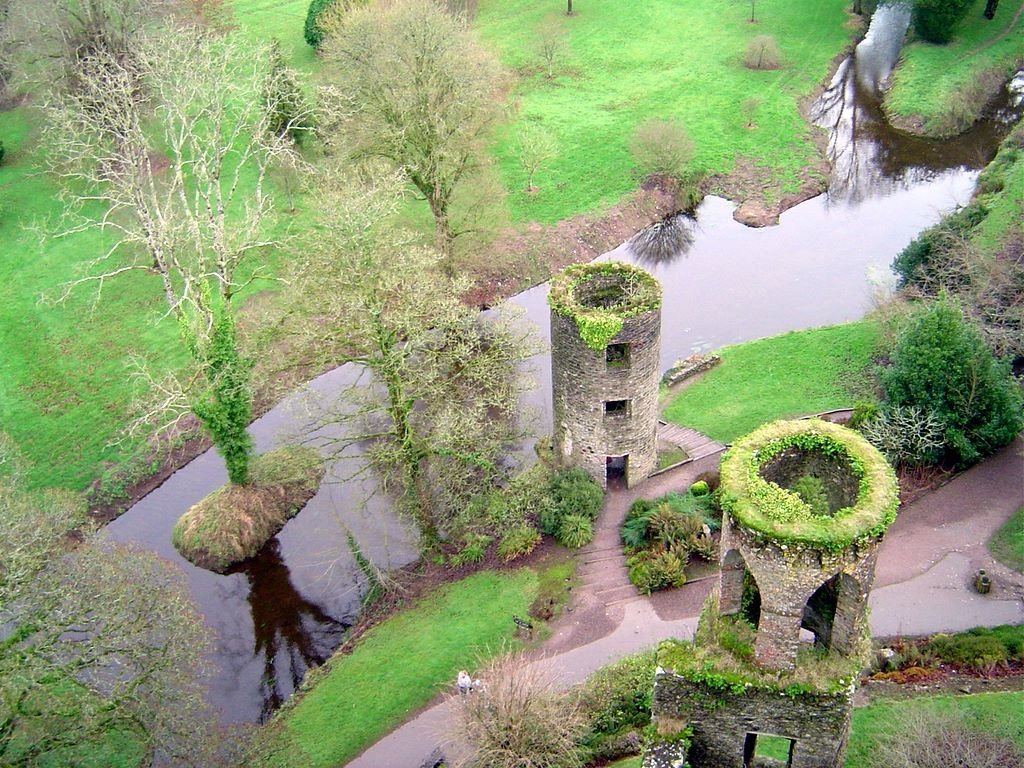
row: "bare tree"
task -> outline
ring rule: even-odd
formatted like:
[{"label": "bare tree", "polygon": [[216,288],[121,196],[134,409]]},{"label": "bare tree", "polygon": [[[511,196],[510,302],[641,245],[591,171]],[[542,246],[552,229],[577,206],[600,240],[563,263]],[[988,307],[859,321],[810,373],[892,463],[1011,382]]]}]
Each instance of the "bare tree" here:
[{"label": "bare tree", "polygon": [[586,726],[575,699],[559,691],[543,661],[530,663],[522,657],[504,656],[487,665],[479,674],[484,684],[484,690],[461,696],[457,704],[450,740],[456,757],[453,764],[459,768],[577,768],[583,764],[577,742]]},{"label": "bare tree", "polygon": [[186,14],[187,10],[181,0],[77,0],[71,3],[64,0],[36,0],[30,3],[12,3],[6,20],[18,78],[29,83],[33,89],[47,93],[53,90],[72,91],[82,86],[82,68],[88,61],[92,69],[97,61],[113,60],[126,70],[136,71],[135,60],[138,43],[145,29],[155,21]]},{"label": "bare tree", "polygon": [[537,51],[546,71],[546,76],[549,80],[554,77],[555,63],[563,57],[565,50],[565,33],[560,20],[556,17],[550,17],[545,19],[538,29]]},{"label": "bare tree", "polygon": [[520,164],[527,173],[527,184],[526,191],[531,193],[537,190],[534,184],[534,178],[537,172],[557,157],[557,146],[553,137],[547,130],[540,126],[534,125],[525,125],[519,132],[516,145],[516,153]]},{"label": "bare tree", "polygon": [[23,489],[16,474],[0,476],[0,565],[0,743],[0,765],[74,764],[106,739],[117,738],[121,748],[132,747],[146,764],[155,759],[182,766],[211,766],[216,739],[214,714],[205,701],[197,676],[209,643],[202,621],[188,597],[181,575],[172,566],[147,553],[111,544],[88,532],[88,518],[80,498],[59,492],[29,493]]},{"label": "bare tree", "polygon": [[374,471],[383,490],[396,489],[403,509],[414,519],[423,537],[424,548],[432,545],[472,495],[501,475],[500,459],[520,432],[515,417],[524,383],[517,366],[535,350],[524,330],[498,316],[485,318],[458,299],[467,284],[444,276],[439,255],[388,224],[397,210],[402,179],[375,173],[378,189],[364,193],[345,174],[327,172],[319,192],[323,224],[292,279],[293,318],[309,318],[294,330],[312,341],[325,360],[355,363],[362,373],[330,409],[332,420],[342,428],[329,442],[338,452],[354,451],[370,460],[365,466]]},{"label": "bare tree", "polygon": [[351,10],[344,24],[330,32],[322,47],[325,58],[336,65],[332,74],[331,106],[343,117],[341,127],[357,158],[384,158],[399,168],[428,203],[434,220],[437,249],[445,256],[447,269],[452,272],[452,241],[460,232],[453,227],[451,205],[458,186],[478,167],[483,151],[482,142],[496,117],[499,80],[497,63],[477,42],[462,19],[455,18],[430,0],[404,0],[388,7]]},{"label": "bare tree", "polygon": [[155,398],[134,426],[169,426],[190,411],[200,419],[225,459],[232,482],[246,483],[250,443],[246,430],[251,414],[250,363],[241,355],[235,334],[235,298],[252,281],[268,277],[259,256],[276,242],[266,234],[273,204],[265,182],[273,160],[292,151],[290,124],[277,125],[278,109],[269,94],[288,92],[274,87],[270,79],[283,76],[282,69],[270,67],[266,49],[242,48],[230,39],[191,28],[170,30],[140,38],[131,67],[107,51],[99,51],[81,59],[78,88],[54,94],[43,106],[49,123],[45,136],[54,172],[63,180],[68,219],[63,235],[95,228],[109,234],[109,248],[85,265],[83,276],[66,285],[64,294],[87,285],[95,286],[98,301],[107,281],[130,272],[145,272],[161,292],[169,314],[177,321],[191,364],[182,375],[148,382]]}]

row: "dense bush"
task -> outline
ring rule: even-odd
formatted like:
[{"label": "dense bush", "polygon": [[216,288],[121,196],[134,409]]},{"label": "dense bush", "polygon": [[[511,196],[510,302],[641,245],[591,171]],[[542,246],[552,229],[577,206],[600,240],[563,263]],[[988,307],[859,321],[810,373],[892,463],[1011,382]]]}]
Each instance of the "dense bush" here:
[{"label": "dense bush", "polygon": [[487,549],[493,539],[488,535],[477,533],[468,533],[463,536],[463,548],[449,559],[451,565],[458,567],[483,561],[486,555]]},{"label": "dense bush", "polygon": [[337,0],[311,0],[308,10],[304,26],[304,38],[308,45],[318,49],[323,40],[324,32],[319,23],[321,15],[331,7]]},{"label": "dense bush", "polygon": [[536,529],[528,525],[521,525],[510,529],[504,534],[497,548],[497,553],[503,560],[508,561],[530,554],[539,542],[541,536]]},{"label": "dense bush", "polygon": [[948,43],[952,38],[956,27],[966,14],[975,0],[914,0],[912,15],[912,21],[915,32],[922,38],[927,41],[938,44]]},{"label": "dense bush", "polygon": [[684,181],[689,177],[689,166],[695,154],[694,145],[682,124],[674,120],[648,120],[637,127],[630,141],[630,148],[640,176],[645,177],[657,175],[669,177]]},{"label": "dense bush", "polygon": [[562,520],[556,537],[560,543],[569,548],[579,548],[590,542],[593,537],[593,528],[591,519],[583,515],[567,515]]},{"label": "dense bush", "polygon": [[995,628],[976,628],[962,633],[950,635],[944,634],[936,635],[924,644],[922,651],[945,663],[976,671],[989,671],[998,666],[1004,666],[1009,660],[1024,661],[1024,626],[1006,625]]},{"label": "dense bush", "polygon": [[938,224],[925,230],[919,235],[898,254],[892,266],[899,277],[901,286],[913,285],[919,288],[930,282],[929,278],[936,262],[941,261],[947,246],[965,237],[987,217],[988,209],[977,201],[947,216]]},{"label": "dense bush", "polygon": [[643,550],[626,559],[630,580],[642,594],[650,594],[656,590],[681,587],[686,582],[685,567],[689,552],[680,552],[658,549],[660,550]]},{"label": "dense bush", "polygon": [[910,321],[897,340],[890,367],[881,371],[881,380],[889,402],[895,406],[918,406],[944,423],[943,450],[947,458],[960,466],[968,466],[1011,441],[1024,426],[1021,391],[1010,374],[1009,363],[997,360],[985,345],[979,331],[964,318],[958,304],[944,297],[924,308]]},{"label": "dense bush", "polygon": [[585,747],[592,748],[605,738],[647,726],[650,722],[655,663],[654,652],[647,651],[624,658],[597,671],[576,691],[581,711],[590,729],[582,741]]},{"label": "dense bush", "polygon": [[[563,522],[569,517],[584,518],[589,521],[596,519],[602,505],[604,494],[601,488],[587,473],[577,468],[557,472],[552,476],[548,487],[550,502],[542,506],[538,513],[538,523],[542,532],[555,537],[562,541]],[[579,527],[576,522],[574,526]]]}]

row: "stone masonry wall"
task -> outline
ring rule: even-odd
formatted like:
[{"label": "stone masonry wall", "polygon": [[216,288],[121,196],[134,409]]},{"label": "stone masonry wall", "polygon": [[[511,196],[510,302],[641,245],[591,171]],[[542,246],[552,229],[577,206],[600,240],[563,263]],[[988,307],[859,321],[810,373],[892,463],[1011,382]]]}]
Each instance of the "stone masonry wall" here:
[{"label": "stone masonry wall", "polygon": [[[606,457],[628,455],[626,484],[632,487],[650,475],[657,465],[657,430],[661,316],[657,310],[625,320],[621,331],[609,343],[629,345],[629,365],[611,365],[607,363],[605,350],[593,351],[580,337],[575,321],[552,312],[551,319],[552,370],[555,453],[561,463],[580,466],[604,487],[606,483]],[[605,414],[605,402],[629,400],[628,413]]]},{"label": "stone masonry wall", "polygon": [[853,545],[839,554],[757,540],[751,532],[737,525],[729,515],[724,515],[721,542],[722,564],[720,611],[723,615],[738,612],[743,569],[748,570],[756,581],[761,599],[761,613],[755,645],[755,657],[759,665],[780,670],[792,670],[799,645],[799,632],[808,600],[822,585],[839,575],[836,611],[828,644],[829,649],[847,653],[855,649],[864,627],[866,602],[873,580],[879,540],[862,545]]},{"label": "stone masonry wall", "polygon": [[842,768],[852,704],[852,694],[806,694],[790,696],[774,691],[749,688],[739,694],[724,690],[711,689],[660,669],[656,676],[652,707],[655,719],[668,716],[688,723],[694,728],[689,760],[693,768],[743,768],[746,764],[744,749],[750,742],[748,734],[769,734],[796,740],[792,753],[791,768]]}]

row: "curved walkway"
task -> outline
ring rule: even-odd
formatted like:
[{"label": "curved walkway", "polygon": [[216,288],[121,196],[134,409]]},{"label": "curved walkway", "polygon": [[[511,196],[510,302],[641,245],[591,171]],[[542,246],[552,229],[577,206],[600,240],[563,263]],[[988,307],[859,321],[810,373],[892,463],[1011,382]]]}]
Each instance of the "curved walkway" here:
[{"label": "curved walkway", "polygon": [[[973,626],[1024,622],[1024,577],[993,561],[984,544],[1012,513],[1024,505],[1024,435],[992,457],[903,509],[881,547],[870,604],[872,635],[879,637],[963,630]],[[598,521],[595,543],[580,551],[582,584],[575,592],[573,609],[554,626],[554,633],[541,650],[545,654],[531,663],[549,666],[568,687],[609,662],[652,645],[666,637],[691,638],[701,604],[716,579],[693,580],[680,589],[646,598],[615,591],[611,566],[596,567],[607,548],[611,531],[615,535],[629,505],[638,496],[652,497],[683,488],[717,465],[717,454],[655,476],[636,489],[610,492]],[[421,768],[442,741],[452,704],[450,699],[429,708],[376,743],[348,765],[352,768]],[[975,594],[969,585],[977,568],[985,568],[995,578],[993,591],[985,597]]]}]

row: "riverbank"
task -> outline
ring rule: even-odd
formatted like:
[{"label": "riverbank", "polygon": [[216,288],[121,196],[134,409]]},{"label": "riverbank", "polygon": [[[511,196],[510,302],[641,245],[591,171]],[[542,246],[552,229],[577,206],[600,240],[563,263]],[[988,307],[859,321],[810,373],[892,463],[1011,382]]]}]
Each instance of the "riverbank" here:
[{"label": "riverbank", "polygon": [[948,45],[936,45],[912,38],[904,47],[884,99],[883,108],[892,125],[911,134],[935,138],[946,138],[965,132],[980,118],[986,108],[1001,92],[1005,84],[1024,63],[1024,54],[1020,43],[1024,28],[1024,0],[1003,0],[993,21],[983,17],[986,0],[975,0],[964,20],[958,26],[953,40]]}]

